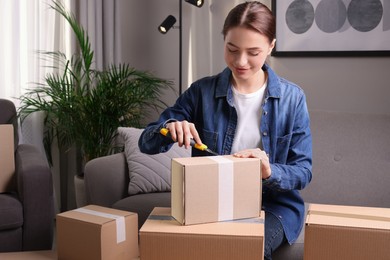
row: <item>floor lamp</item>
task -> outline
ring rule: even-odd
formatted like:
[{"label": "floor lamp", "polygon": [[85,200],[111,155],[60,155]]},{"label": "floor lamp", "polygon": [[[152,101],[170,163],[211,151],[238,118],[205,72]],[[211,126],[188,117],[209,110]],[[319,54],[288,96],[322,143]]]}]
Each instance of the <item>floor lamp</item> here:
[{"label": "floor lamp", "polygon": [[[176,19],[173,15],[169,15],[159,26],[158,29],[162,34],[166,34],[171,28],[178,28],[179,30],[179,94],[182,94],[182,0],[179,0],[179,25],[175,27],[174,24],[175,24],[177,20]],[[189,3],[199,8],[203,6],[204,2],[204,0],[185,0],[185,2]]]}]

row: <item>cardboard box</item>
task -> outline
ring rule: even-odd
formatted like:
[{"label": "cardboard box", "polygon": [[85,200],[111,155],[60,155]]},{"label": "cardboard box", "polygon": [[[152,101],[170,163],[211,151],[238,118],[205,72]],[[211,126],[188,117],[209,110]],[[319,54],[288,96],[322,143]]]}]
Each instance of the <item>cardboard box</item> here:
[{"label": "cardboard box", "polygon": [[170,208],[155,208],[140,230],[140,260],[147,260],[155,259],[164,260],[231,260],[243,259],[247,260],[258,259],[263,259],[264,237],[264,214],[262,211],[261,217],[249,219],[184,226],[179,223],[172,217]]},{"label": "cardboard box", "polygon": [[1,124],[0,127],[0,193],[9,191],[12,185],[13,178],[15,170],[14,147],[14,134],[13,125],[9,124]]},{"label": "cardboard box", "polygon": [[306,222],[304,244],[304,260],[347,259],[360,260],[373,259],[378,260],[390,258],[390,208],[379,208],[361,207],[312,204],[310,204]]},{"label": "cardboard box", "polygon": [[257,158],[237,158],[230,155],[228,156],[194,157],[184,158],[176,158],[172,160],[171,189],[171,198],[172,216],[183,225],[199,224],[238,219],[258,217],[261,208],[261,183],[260,160]]},{"label": "cardboard box", "polygon": [[57,217],[57,245],[58,259],[68,259],[75,260],[96,259],[107,260],[132,259],[137,258],[139,254],[138,247],[138,215],[134,213],[92,205],[84,207],[58,214]]}]

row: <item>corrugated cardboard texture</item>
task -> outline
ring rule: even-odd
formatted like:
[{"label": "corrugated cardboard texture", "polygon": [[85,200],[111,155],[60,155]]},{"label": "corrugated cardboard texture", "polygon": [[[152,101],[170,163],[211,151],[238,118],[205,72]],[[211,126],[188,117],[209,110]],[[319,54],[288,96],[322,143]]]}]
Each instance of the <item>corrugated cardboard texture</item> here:
[{"label": "corrugated cardboard texture", "polygon": [[386,260],[390,259],[390,209],[384,208],[356,207],[346,206],[311,204],[307,215],[305,231],[304,252],[304,260],[347,259],[360,260],[367,259]]},{"label": "corrugated cardboard texture", "polygon": [[[172,214],[176,220],[185,225],[188,225],[255,217],[259,216],[261,201],[261,185],[260,160],[256,158],[237,158],[230,155],[225,156],[178,158],[172,159],[171,191],[172,189]],[[230,209],[231,214],[224,214],[221,211],[229,212]],[[222,160],[222,163],[215,160]]]},{"label": "corrugated cardboard texture", "polygon": [[125,217],[126,240],[117,244],[117,238],[116,223],[115,219],[88,214],[74,210],[65,212],[57,215],[57,243],[58,259],[70,259],[74,260],[95,259],[109,260],[120,259],[132,259],[138,257],[138,215],[134,213],[97,206],[91,205],[82,208],[86,209]]},{"label": "corrugated cardboard texture", "polygon": [[162,260],[200,260],[221,260],[244,259],[248,260],[255,259],[263,259],[264,227],[263,223],[264,217],[264,213],[260,218],[243,220],[184,226],[179,223],[171,217],[170,208],[155,208],[148,219],[140,230],[140,252],[141,260],[159,259]]},{"label": "corrugated cardboard texture", "polygon": [[0,193],[9,191],[12,185],[13,178],[15,170],[14,147],[14,138],[13,125],[9,124],[2,124],[0,127]]}]

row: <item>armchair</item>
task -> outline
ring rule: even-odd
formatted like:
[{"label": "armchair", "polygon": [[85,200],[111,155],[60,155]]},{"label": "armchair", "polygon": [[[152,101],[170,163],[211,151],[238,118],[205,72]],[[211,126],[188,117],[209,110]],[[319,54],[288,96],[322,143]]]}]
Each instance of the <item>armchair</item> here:
[{"label": "armchair", "polygon": [[53,185],[51,171],[45,159],[37,148],[29,144],[19,144],[18,128],[16,108],[13,102],[5,99],[0,99],[0,124],[13,124],[14,128],[15,156],[15,171],[13,183],[11,190],[4,193],[0,193],[0,252],[22,251],[45,250],[52,248],[53,239],[54,219],[55,215],[54,208],[54,202]]}]

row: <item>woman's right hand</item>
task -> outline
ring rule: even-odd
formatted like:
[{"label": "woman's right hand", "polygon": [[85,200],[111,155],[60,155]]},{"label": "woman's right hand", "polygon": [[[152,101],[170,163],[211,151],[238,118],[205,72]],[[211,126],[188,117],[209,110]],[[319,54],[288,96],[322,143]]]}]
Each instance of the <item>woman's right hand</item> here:
[{"label": "woman's right hand", "polygon": [[201,145],[202,143],[198,133],[194,124],[184,120],[185,121],[176,121],[168,123],[165,127],[169,130],[171,136],[174,141],[177,142],[180,147],[185,146],[185,148],[189,148],[191,139],[193,139],[197,144]]}]

